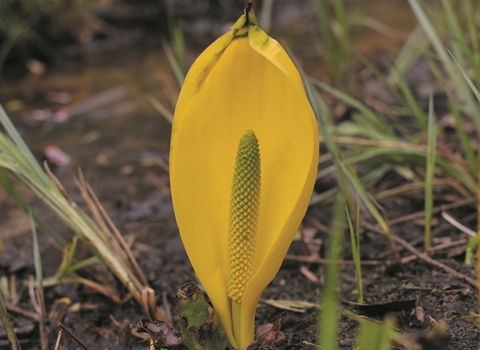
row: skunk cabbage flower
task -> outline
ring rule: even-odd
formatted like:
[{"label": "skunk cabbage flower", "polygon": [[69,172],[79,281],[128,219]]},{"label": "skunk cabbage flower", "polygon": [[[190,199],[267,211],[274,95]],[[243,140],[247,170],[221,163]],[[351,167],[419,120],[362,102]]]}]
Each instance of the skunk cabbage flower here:
[{"label": "skunk cabbage flower", "polygon": [[170,161],[170,176],[173,205],[181,237],[189,258],[215,309],[232,346],[239,349],[246,349],[253,340],[256,307],[262,292],[277,273],[308,206],[316,176],[319,145],[317,125],[299,74],[293,63],[279,43],[265,34],[258,26],[252,9],[239,19],[230,32],[219,38],[201,54],[190,69],[179,97],[173,121]]}]

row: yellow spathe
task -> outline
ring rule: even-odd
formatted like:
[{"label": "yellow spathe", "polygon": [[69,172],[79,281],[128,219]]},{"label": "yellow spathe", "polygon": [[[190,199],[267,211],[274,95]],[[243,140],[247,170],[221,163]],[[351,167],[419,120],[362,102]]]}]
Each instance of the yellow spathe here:
[{"label": "yellow spathe", "polygon": [[[252,11],[249,15],[250,25],[246,24],[246,17],[242,16],[230,32],[221,37],[202,53],[190,69],[179,97],[173,123],[170,160],[170,176],[173,205],[182,240],[192,265],[214,306],[232,345],[239,349],[245,349],[253,341],[255,312],[260,295],[277,272],[307,208],[316,177],[319,144],[317,126],[313,112],[308,102],[301,79],[294,65],[282,47],[257,27]],[[234,335],[232,319],[231,302],[227,295],[227,263],[230,198],[237,150],[240,140],[247,130],[252,130],[257,138],[261,156],[261,192],[256,243],[252,274],[240,304],[241,327]]]}]

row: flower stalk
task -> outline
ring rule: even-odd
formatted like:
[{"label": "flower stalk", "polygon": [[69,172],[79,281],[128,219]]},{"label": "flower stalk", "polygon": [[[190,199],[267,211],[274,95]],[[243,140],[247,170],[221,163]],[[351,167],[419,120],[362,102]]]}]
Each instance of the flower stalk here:
[{"label": "flower stalk", "polygon": [[258,224],[261,186],[261,173],[259,143],[253,131],[248,129],[240,140],[238,148],[234,173],[232,186],[229,218],[228,243],[228,261],[227,294],[231,300],[232,308],[233,336],[237,337],[242,333],[241,312],[241,305],[245,289],[250,281],[253,272]]}]

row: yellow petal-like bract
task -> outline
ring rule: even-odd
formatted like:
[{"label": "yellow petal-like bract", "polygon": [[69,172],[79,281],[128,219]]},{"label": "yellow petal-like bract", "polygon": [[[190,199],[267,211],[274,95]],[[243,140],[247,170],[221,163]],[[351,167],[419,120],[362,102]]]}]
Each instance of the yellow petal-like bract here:
[{"label": "yellow petal-like bract", "polygon": [[[200,55],[189,71],[180,95],[174,116],[170,160],[170,176],[173,205],[182,240],[190,260],[218,314],[232,346],[243,350],[253,341],[255,312],[260,295],[277,272],[306,211],[316,177],[319,145],[317,125],[300,77],[293,63],[279,43],[265,34],[257,25],[252,11],[240,18],[231,31],[218,39]],[[232,186],[239,142],[251,129],[258,141],[261,157],[261,194],[257,207],[258,219],[255,223],[256,239],[250,275],[239,299],[241,326],[234,331],[232,320],[232,301],[227,294],[228,268],[228,240]]]}]

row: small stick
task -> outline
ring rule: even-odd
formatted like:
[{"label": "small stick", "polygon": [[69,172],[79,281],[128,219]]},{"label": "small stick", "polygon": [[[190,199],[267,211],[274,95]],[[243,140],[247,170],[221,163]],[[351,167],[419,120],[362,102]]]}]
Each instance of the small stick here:
[{"label": "small stick", "polygon": [[[322,264],[327,264],[334,263],[332,264],[350,265],[354,265],[354,260],[340,260],[336,261],[317,257],[313,256],[300,256],[287,254],[285,260],[299,261],[302,262]],[[375,266],[379,265],[383,265],[389,262],[393,264],[396,261],[392,260],[388,261],[382,260],[362,260],[361,263],[363,265],[371,265]]]},{"label": "small stick", "polygon": [[31,319],[36,322],[39,322],[40,317],[39,314],[22,309],[21,308],[16,306],[9,303],[5,303],[5,308],[9,311],[23,316]]},{"label": "small stick", "polygon": [[142,283],[144,287],[149,287],[148,281],[145,276],[134,256],[130,249],[126,243],[123,237],[114,224],[110,217],[109,217],[101,203],[91,187],[91,186],[85,183],[85,186],[88,192],[88,193],[98,209],[101,215],[111,229],[113,233],[113,237],[115,237],[117,241],[123,249],[136,271],[138,276]]},{"label": "small stick", "polygon": [[464,233],[470,236],[470,237],[474,237],[478,234],[477,233],[465,226],[459,222],[451,216],[445,211],[442,211],[441,216],[452,225]]},{"label": "small stick", "polygon": [[80,345],[83,349],[88,350],[93,350],[90,348],[81,340],[71,331],[64,325],[60,322],[58,322],[57,325],[59,327],[65,332]]},{"label": "small stick", "polygon": [[[432,213],[438,213],[447,210],[467,205],[474,203],[476,203],[477,197],[471,197],[469,198],[463,199],[456,202],[438,206],[432,209]],[[389,224],[392,226],[400,223],[424,217],[425,213],[424,211],[420,211],[415,213],[389,220]]]},{"label": "small stick", "polygon": [[31,274],[29,277],[29,293],[32,304],[36,312],[40,315],[41,313],[40,307],[38,303],[37,302],[34,290],[34,284],[33,277]]},{"label": "small stick", "polygon": [[58,334],[56,344],[54,350],[59,350],[59,348],[61,340],[63,334],[63,330],[61,328]]},{"label": "small stick", "polygon": [[307,312],[303,309],[296,308],[287,306],[280,303],[278,303],[273,300],[260,299],[260,303],[261,302],[267,305],[283,310],[290,311],[298,313],[305,313]]},{"label": "small stick", "polygon": [[387,214],[385,210],[372,195],[368,194],[367,194],[373,203],[380,211],[384,219],[387,226],[388,234],[388,236],[392,250],[394,253],[395,258],[398,263],[400,263],[400,255],[396,246],[395,240],[393,238],[393,233],[391,230],[391,225],[388,219],[388,218]]},{"label": "small stick", "polygon": [[445,249],[468,243],[468,239],[459,239],[461,240],[449,242],[441,244],[438,245],[431,248],[430,251],[431,252],[433,253],[434,252]]},{"label": "small stick", "polygon": [[36,294],[38,303],[39,303],[41,312],[39,314],[39,324],[40,338],[41,346],[42,350],[47,350],[48,348],[48,330],[46,322],[46,316],[45,305],[44,300],[43,289],[41,286],[40,288],[36,290]]},{"label": "small stick", "polygon": [[313,347],[317,349],[321,349],[321,347],[320,346],[313,343],[307,341],[303,341],[302,344]]},{"label": "small stick", "polygon": [[[464,280],[474,287],[480,290],[479,283],[475,280],[447,266],[431,258],[424,253],[421,252],[404,240],[397,236],[392,233],[392,237],[394,238],[396,242],[403,246],[405,249],[409,251],[420,259],[460,279]],[[383,234],[383,230],[375,226],[365,222],[362,222],[362,226],[371,231],[376,233]]]},{"label": "small stick", "polygon": [[315,219],[313,219],[311,223],[314,227],[325,233],[327,233],[329,236],[331,233],[330,228],[325,225],[324,225],[317,220]]},{"label": "small stick", "polygon": [[44,169],[50,179],[55,185],[59,190],[66,200],[70,203],[73,208],[77,208],[78,206],[77,205],[71,198],[60,181],[59,180],[53,173],[49,167],[47,161],[44,161],[43,166],[44,164]]}]

